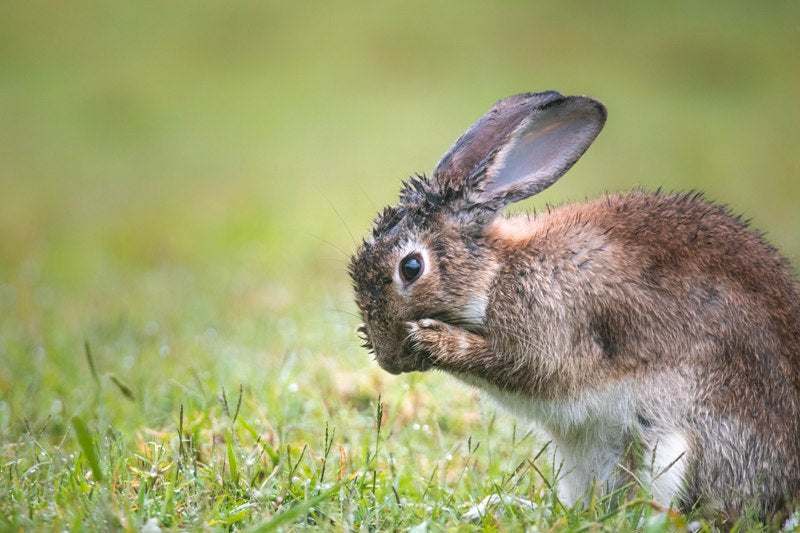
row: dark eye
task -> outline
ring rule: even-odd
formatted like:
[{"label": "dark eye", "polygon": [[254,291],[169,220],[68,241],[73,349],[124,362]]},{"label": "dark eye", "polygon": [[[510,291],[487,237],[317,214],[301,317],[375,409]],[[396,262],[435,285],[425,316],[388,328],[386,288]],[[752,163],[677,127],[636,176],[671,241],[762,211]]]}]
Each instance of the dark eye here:
[{"label": "dark eye", "polygon": [[400,264],[400,272],[401,276],[405,282],[410,283],[419,277],[423,269],[423,264],[422,257],[416,252],[405,257]]}]

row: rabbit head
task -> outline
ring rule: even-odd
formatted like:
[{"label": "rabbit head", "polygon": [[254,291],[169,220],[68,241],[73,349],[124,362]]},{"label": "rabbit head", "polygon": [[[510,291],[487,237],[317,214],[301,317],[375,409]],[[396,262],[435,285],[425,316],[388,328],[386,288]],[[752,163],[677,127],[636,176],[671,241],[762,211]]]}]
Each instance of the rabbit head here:
[{"label": "rabbit head", "polygon": [[538,193],[551,185],[572,166],[591,144],[604,125],[606,112],[602,104],[588,97],[566,96],[550,91],[512,96],[498,102],[462,135],[440,161],[430,177],[415,176],[404,184],[398,204],[384,209],[374,222],[370,238],[364,241],[351,259],[350,270],[358,306],[364,323],[358,330],[367,348],[373,350],[381,367],[392,373],[428,369],[431,363],[424,353],[416,353],[409,342],[408,323],[423,318],[432,318],[473,331],[481,331],[486,295],[500,266],[486,240],[485,229],[504,206]]}]

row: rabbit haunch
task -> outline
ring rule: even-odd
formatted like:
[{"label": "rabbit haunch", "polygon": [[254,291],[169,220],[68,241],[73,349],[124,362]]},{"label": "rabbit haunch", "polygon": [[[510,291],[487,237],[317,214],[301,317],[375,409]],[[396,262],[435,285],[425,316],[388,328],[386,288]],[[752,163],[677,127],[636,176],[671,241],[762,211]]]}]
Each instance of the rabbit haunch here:
[{"label": "rabbit haunch", "polygon": [[[366,335],[380,365],[392,373],[437,368],[482,389],[512,411],[537,422],[552,438],[563,473],[558,489],[563,499],[576,503],[593,486],[610,491],[634,479],[642,481],[659,501],[689,509],[697,505],[732,521],[752,507],[764,520],[784,516],[800,493],[800,290],[784,259],[743,221],[694,193],[672,195],[634,191],[506,219],[498,211],[553,184],[591,144],[605,122],[605,109],[593,99],[548,93],[518,95],[500,101],[452,146],[429,178],[415,177],[404,186],[398,205],[387,208],[375,221],[372,237],[352,257],[350,269]],[[400,267],[411,255],[415,258],[415,276],[402,275]]]}]

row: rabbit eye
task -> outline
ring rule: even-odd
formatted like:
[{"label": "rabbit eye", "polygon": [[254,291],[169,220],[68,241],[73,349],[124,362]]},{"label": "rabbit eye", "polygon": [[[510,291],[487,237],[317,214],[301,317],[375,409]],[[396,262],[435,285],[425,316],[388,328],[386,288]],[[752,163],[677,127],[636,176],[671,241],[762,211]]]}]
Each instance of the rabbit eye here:
[{"label": "rabbit eye", "polygon": [[420,275],[423,269],[423,263],[421,255],[414,253],[405,257],[400,264],[400,272],[401,276],[405,282],[410,283],[417,279]]}]

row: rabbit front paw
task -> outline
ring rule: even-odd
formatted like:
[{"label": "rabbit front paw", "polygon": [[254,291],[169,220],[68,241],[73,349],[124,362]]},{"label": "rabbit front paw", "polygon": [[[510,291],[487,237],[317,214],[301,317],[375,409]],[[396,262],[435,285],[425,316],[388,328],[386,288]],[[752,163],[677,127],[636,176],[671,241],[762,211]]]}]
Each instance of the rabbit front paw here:
[{"label": "rabbit front paw", "polygon": [[456,362],[470,360],[472,352],[483,343],[483,339],[463,329],[451,326],[443,322],[433,319],[422,319],[417,321],[408,323],[409,336],[408,338],[412,351],[426,356],[434,366],[448,366]]},{"label": "rabbit front paw", "polygon": [[423,355],[433,362],[437,360],[444,348],[450,335],[449,331],[451,328],[446,324],[437,320],[431,319],[422,319],[417,321],[407,323],[409,334],[408,338],[412,351]]}]

